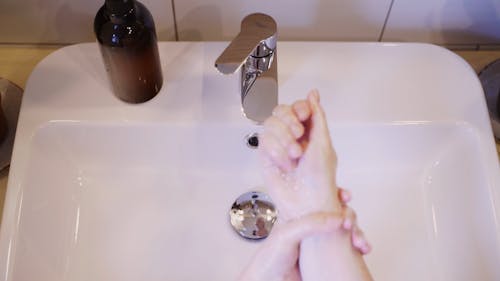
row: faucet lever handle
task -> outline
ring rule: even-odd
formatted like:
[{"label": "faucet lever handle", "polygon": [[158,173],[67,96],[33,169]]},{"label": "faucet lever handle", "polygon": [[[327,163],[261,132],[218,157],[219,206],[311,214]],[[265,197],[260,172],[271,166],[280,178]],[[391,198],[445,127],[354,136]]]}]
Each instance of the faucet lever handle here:
[{"label": "faucet lever handle", "polygon": [[223,74],[231,74],[237,71],[245,62],[249,56],[262,57],[266,56],[272,53],[276,47],[277,31],[277,25],[273,18],[267,15],[260,13],[256,13],[247,16],[242,20],[240,32],[218,58],[215,63],[215,67]]}]

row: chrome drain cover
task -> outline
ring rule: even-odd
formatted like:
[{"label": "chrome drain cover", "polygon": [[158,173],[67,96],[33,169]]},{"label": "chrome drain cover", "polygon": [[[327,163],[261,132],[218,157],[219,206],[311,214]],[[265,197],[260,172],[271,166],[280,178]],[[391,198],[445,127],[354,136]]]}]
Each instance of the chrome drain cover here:
[{"label": "chrome drain cover", "polygon": [[273,226],[277,219],[277,211],[270,197],[265,193],[253,191],[245,193],[238,197],[231,207],[230,216],[231,224],[238,234],[245,238],[255,240],[266,238],[269,234]]}]

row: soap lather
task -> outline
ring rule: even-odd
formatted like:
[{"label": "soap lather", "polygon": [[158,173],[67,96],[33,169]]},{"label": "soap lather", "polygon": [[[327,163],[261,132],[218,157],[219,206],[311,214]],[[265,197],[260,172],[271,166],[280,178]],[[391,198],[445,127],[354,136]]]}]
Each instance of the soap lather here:
[{"label": "soap lather", "polygon": [[156,96],[162,87],[163,80],[159,56],[156,31],[152,15],[144,5],[134,0],[105,0],[105,4],[99,9],[94,22],[94,29],[107,72],[115,95],[123,101],[131,103],[139,103],[147,101]]}]

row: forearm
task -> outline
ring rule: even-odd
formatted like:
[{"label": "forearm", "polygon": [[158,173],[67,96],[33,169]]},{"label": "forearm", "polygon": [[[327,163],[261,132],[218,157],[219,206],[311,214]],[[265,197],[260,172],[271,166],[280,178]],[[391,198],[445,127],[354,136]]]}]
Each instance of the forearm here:
[{"label": "forearm", "polygon": [[372,278],[361,254],[351,246],[351,237],[347,231],[338,230],[331,233],[304,239],[301,244],[300,249],[300,268],[302,275],[303,281],[330,281],[334,280],[351,281],[372,281]]}]

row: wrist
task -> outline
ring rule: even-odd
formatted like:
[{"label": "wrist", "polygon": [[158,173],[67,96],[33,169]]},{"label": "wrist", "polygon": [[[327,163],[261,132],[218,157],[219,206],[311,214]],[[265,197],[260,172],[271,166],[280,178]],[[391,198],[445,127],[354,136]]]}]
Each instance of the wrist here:
[{"label": "wrist", "polygon": [[311,212],[324,212],[339,213],[342,211],[342,207],[340,202],[339,199],[338,192],[338,188],[336,187],[332,187],[334,188],[330,188],[329,192],[318,198],[315,202],[311,202]]}]

